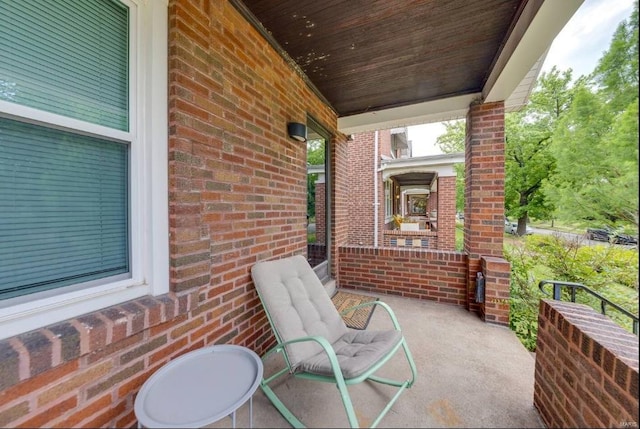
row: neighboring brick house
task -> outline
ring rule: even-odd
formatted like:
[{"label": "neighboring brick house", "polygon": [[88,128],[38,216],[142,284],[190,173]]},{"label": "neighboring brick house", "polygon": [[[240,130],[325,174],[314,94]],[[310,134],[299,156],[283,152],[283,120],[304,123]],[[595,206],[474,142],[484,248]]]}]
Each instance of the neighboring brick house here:
[{"label": "neighboring brick house", "polygon": [[[351,135],[348,144],[349,174],[349,244],[379,247],[400,247],[423,248],[438,250],[455,250],[455,214],[456,176],[454,164],[464,162],[464,154],[454,154],[412,157],[412,145],[406,128],[395,128]],[[398,215],[415,222],[417,230],[401,231],[394,222],[393,215]]]}]

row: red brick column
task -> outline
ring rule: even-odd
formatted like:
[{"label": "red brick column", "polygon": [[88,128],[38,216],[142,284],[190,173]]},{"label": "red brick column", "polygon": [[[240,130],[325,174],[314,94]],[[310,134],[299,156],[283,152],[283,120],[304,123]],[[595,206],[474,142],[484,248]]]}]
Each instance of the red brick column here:
[{"label": "red brick column", "polygon": [[331,242],[330,247],[331,275],[339,285],[338,254],[339,246],[347,244],[348,240],[349,224],[349,176],[348,153],[348,144],[347,137],[342,134],[336,133],[333,138],[329,147],[330,153],[329,159],[330,167],[329,171],[331,176],[330,203],[330,222],[327,226],[330,232]]},{"label": "red brick column", "polygon": [[355,245],[374,246],[374,208],[373,204],[374,198],[374,173],[373,166],[375,142],[375,132],[366,132],[352,135],[352,140],[348,142],[348,207],[349,211],[348,230],[348,244]]},{"label": "red brick column", "polygon": [[456,176],[446,177],[438,177],[437,208],[437,216],[438,250],[455,250],[455,219],[456,197]]},{"label": "red brick column", "polygon": [[[465,146],[465,191],[464,250],[469,256],[468,285],[468,309],[480,312],[480,307],[475,301],[475,282],[476,274],[481,268],[481,257],[503,258],[504,206],[504,182],[505,178],[504,157],[505,146],[504,125],[504,102],[482,104],[472,104],[467,115]],[[495,287],[489,284],[489,278],[485,287],[490,288]],[[504,317],[500,317],[500,324]]]},{"label": "red brick column", "polygon": [[[433,210],[438,210],[438,194],[437,190],[435,190],[430,193],[428,200],[427,209],[427,215],[428,217]],[[454,197],[455,199],[455,195],[454,193]]]}]

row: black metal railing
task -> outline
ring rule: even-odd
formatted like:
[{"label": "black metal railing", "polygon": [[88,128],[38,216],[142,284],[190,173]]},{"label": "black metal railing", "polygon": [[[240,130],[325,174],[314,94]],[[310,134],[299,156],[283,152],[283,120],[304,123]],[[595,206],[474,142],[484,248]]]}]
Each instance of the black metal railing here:
[{"label": "black metal railing", "polygon": [[582,290],[600,300],[600,310],[603,315],[607,315],[607,309],[610,307],[618,311],[623,315],[629,317],[632,321],[632,329],[634,334],[638,335],[639,317],[616,304],[610,301],[606,298],[582,284],[569,282],[549,280],[544,280],[539,283],[539,288],[544,295],[551,296],[544,289],[546,285],[553,285],[553,300],[562,300],[561,291],[563,287],[570,289],[570,296],[571,302],[576,302],[576,293],[578,290]]}]

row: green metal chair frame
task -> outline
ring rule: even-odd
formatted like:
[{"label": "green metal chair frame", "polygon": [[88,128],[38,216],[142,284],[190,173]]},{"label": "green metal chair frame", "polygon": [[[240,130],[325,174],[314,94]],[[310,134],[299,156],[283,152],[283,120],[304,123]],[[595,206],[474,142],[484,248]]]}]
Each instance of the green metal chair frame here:
[{"label": "green metal chair frame", "polygon": [[[282,415],[293,427],[302,428],[306,426],[290,411],[278,397],[269,385],[273,381],[288,373],[296,377],[314,381],[333,383],[337,386],[346,412],[350,427],[357,428],[359,424],[347,386],[369,381],[397,387],[397,391],[372,423],[371,428],[376,427],[404,391],[412,386],[416,380],[417,370],[413,359],[404,337],[363,373],[357,377],[349,378],[344,376],[332,344],[325,337],[316,335],[290,339],[282,338],[274,323],[273,316],[258,288],[258,293],[275,336],[277,344],[262,357],[264,363],[274,353],[282,353],[286,366],[270,376],[262,379],[260,386],[267,397]],[[327,356],[331,365],[333,376],[326,376],[305,372],[297,372],[292,367],[286,347],[297,343],[312,342],[319,345]],[[393,357],[401,346],[411,371],[411,378],[406,380],[396,380],[373,375]],[[363,307],[376,305],[385,309],[393,325],[394,330],[401,331],[397,318],[389,305],[381,301],[374,301],[355,306],[340,313],[334,308],[339,315]],[[259,262],[259,264],[271,263],[275,261]],[[256,280],[252,269],[255,284]],[[302,258],[306,264],[306,259]]]}]

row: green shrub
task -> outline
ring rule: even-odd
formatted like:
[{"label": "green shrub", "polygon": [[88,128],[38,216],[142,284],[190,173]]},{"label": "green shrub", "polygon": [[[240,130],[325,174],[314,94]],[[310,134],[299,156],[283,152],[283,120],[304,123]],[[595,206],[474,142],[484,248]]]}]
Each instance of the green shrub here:
[{"label": "green shrub", "polygon": [[539,300],[542,295],[537,286],[536,278],[533,276],[534,268],[534,259],[529,256],[522,247],[510,247],[505,249],[505,257],[510,262],[511,266],[510,301],[510,327],[516,334],[525,347],[530,351],[535,351],[536,347],[538,325],[537,319],[539,308]]},{"label": "green shrub", "polygon": [[[580,283],[634,314],[638,315],[638,249],[629,249],[607,244],[591,246],[585,246],[578,240],[567,240],[557,235],[531,235],[526,238],[523,246],[504,246],[505,258],[511,263],[510,310],[510,327],[528,350],[535,351],[537,336],[537,318],[540,298],[545,297],[538,288],[540,280],[554,280]],[[576,297],[576,301],[590,306],[600,313],[600,300],[586,293],[580,291]],[[607,315],[626,329],[631,330],[632,324],[631,319],[609,307]],[[563,299],[569,301],[569,292],[563,289]]]},{"label": "green shrub", "polygon": [[463,251],[464,245],[464,230],[462,225],[456,224],[455,231],[455,247],[456,251]]}]

